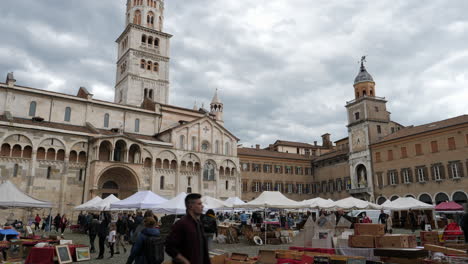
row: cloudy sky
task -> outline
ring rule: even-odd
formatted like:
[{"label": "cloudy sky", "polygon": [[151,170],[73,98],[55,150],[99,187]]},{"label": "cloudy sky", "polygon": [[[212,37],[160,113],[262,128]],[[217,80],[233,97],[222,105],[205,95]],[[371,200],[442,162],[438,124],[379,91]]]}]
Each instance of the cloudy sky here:
[{"label": "cloudy sky", "polygon": [[[358,61],[361,55],[368,55],[367,68],[377,83],[376,94],[386,98],[392,119],[404,125],[419,124],[448,118],[468,113],[468,1],[462,0],[403,1],[397,0],[365,1],[311,0],[166,0],[165,31],[173,35],[171,54],[171,104],[191,108],[195,100],[208,106],[216,87],[220,89],[220,95],[225,107],[225,125],[247,146],[259,143],[266,146],[278,139],[307,142],[320,141],[320,135],[329,132],[334,140],[347,136],[345,103],[353,99],[353,81],[358,71]],[[112,101],[115,78],[116,46],[114,42],[124,29],[125,0],[2,0],[0,4],[0,77],[13,70],[19,85],[75,94],[79,86],[85,86],[98,98]]]}]

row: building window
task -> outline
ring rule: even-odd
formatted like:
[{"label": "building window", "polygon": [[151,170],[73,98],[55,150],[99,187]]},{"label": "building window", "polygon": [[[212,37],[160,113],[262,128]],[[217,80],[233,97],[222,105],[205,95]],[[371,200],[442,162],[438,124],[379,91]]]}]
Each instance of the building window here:
[{"label": "building window", "polygon": [[393,160],[393,150],[388,150],[388,154],[387,152],[388,156],[388,159],[386,160],[391,161]]},{"label": "building window", "polygon": [[454,137],[450,137],[449,139],[448,137],[448,149],[451,150],[455,150],[456,148],[455,138]]},{"label": "building window", "polygon": [[160,190],[164,190],[165,184],[165,178],[166,177],[162,176],[160,178]]},{"label": "building window", "polygon": [[272,182],[266,182],[265,185],[265,190],[267,191],[271,191],[271,186],[272,188],[271,183]]},{"label": "building window", "polygon": [[431,152],[433,153],[438,152],[438,145],[437,141],[431,141]]},{"label": "building window", "polygon": [[34,117],[36,114],[36,109],[37,103],[34,101],[33,100],[30,104],[29,109],[29,116]]},{"label": "building window", "polygon": [[423,154],[422,149],[422,145],[420,144],[415,144],[415,149],[416,155],[421,155]]},{"label": "building window", "polygon": [[143,59],[141,59],[140,63],[140,67],[141,69],[145,69],[146,63],[147,62]]},{"label": "building window", "polygon": [[214,165],[210,162],[206,162],[204,166],[203,173],[203,177],[205,181],[214,181],[215,179],[215,169]]},{"label": "building window", "polygon": [[229,181],[225,181],[225,190],[228,190],[229,188]]},{"label": "building window", "polygon": [[302,175],[302,167],[296,167],[296,175]]},{"label": "building window", "polygon": [[153,71],[155,72],[159,72],[159,65],[156,61],[153,65]]},{"label": "building window", "polygon": [[260,166],[259,164],[253,164],[253,172],[260,172],[261,171]]},{"label": "building window", "polygon": [[302,194],[303,192],[303,184],[297,184],[297,190],[298,194]]},{"label": "building window", "polygon": [[421,168],[417,168],[418,181],[421,182],[421,183],[426,181],[425,176],[425,174],[424,167],[419,167]]},{"label": "building window", "polygon": [[376,105],[375,108],[375,112],[379,112],[379,109]]},{"label": "building window", "polygon": [[334,182],[333,181],[329,181],[328,186],[329,192],[332,193],[334,192]]},{"label": "building window", "polygon": [[108,128],[109,126],[109,118],[110,120],[109,114],[106,113],[104,116],[104,128]]},{"label": "building window", "polygon": [[179,140],[179,147],[180,149],[184,149],[185,143],[185,137],[184,135],[180,135]]},{"label": "building window", "polygon": [[207,152],[209,148],[209,143],[205,141],[204,141],[201,146],[201,148],[203,152]]},{"label": "building window", "polygon": [[15,164],[13,170],[13,177],[17,177],[18,176],[19,166],[18,164]]},{"label": "building window", "polygon": [[288,174],[292,174],[292,170],[291,166],[285,166],[285,173]]},{"label": "building window", "polygon": [[336,182],[336,188],[338,192],[341,192],[342,190],[342,181],[341,179],[337,179]]},{"label": "building window", "polygon": [[401,158],[407,158],[407,151],[406,147],[401,147]]},{"label": "building window", "polygon": [[407,184],[411,182],[410,179],[409,170],[407,169],[403,169],[402,172],[403,180],[405,184]]},{"label": "building window", "polygon": [[376,160],[376,162],[381,162],[381,153],[380,152],[376,152],[375,154]]},{"label": "building window", "polygon": [[192,149],[191,147],[192,151],[196,151],[196,137],[194,136],[192,136]]},{"label": "building window", "polygon": [[293,184],[289,183],[287,185],[287,193],[293,193]]},{"label": "building window", "polygon": [[247,192],[248,186],[248,185],[247,181],[243,181],[242,184],[242,192],[245,192],[243,193]]},{"label": "building window", "polygon": [[47,177],[46,175],[47,179],[48,179],[52,178],[51,177],[52,168],[49,166],[47,169]]},{"label": "building window", "polygon": [[70,107],[66,107],[65,112],[64,121],[66,122],[70,122],[71,118],[71,109]]},{"label": "building window", "polygon": [[264,164],[263,167],[263,172],[266,173],[270,173],[272,172],[271,167],[272,166],[268,164]]},{"label": "building window", "polygon": [[348,177],[345,182],[346,182],[346,186],[345,186],[347,191],[351,189],[352,185],[351,184],[351,179]]},{"label": "building window", "polygon": [[440,181],[441,179],[441,174],[440,167],[439,165],[435,165],[434,167],[433,165],[433,173],[434,177],[433,177],[436,181]]},{"label": "building window", "polygon": [[255,182],[254,185],[254,189],[253,187],[254,191],[255,192],[259,192],[260,190],[260,183],[259,182]]},{"label": "building window", "polygon": [[453,179],[457,179],[460,178],[459,168],[458,163],[451,163],[450,166],[451,174]]},{"label": "building window", "polygon": [[389,174],[390,181],[390,185],[395,185],[397,184],[396,180],[396,176],[394,171],[390,171]]},{"label": "building window", "polygon": [[276,191],[283,192],[283,188],[282,183],[276,183],[275,190]]},{"label": "building window", "polygon": [[355,120],[359,120],[360,118],[360,114],[361,113],[357,112],[353,115],[355,115]]},{"label": "building window", "polygon": [[275,173],[280,174],[282,173],[282,166],[278,165],[276,165],[275,168]]},{"label": "building window", "polygon": [[140,130],[140,120],[139,119],[135,119],[135,132],[137,132],[137,134]]},{"label": "building window", "polygon": [[241,165],[242,171],[249,171],[249,163],[242,163]]},{"label": "building window", "polygon": [[380,134],[381,134],[382,130],[381,132],[381,126],[379,125],[377,125],[377,133]]},{"label": "building window", "polygon": [[79,181],[82,181],[84,177],[83,178],[84,174],[84,169],[80,169],[79,174]]},{"label": "building window", "polygon": [[225,154],[227,157],[230,153],[230,146],[229,142],[226,142],[225,145]]}]

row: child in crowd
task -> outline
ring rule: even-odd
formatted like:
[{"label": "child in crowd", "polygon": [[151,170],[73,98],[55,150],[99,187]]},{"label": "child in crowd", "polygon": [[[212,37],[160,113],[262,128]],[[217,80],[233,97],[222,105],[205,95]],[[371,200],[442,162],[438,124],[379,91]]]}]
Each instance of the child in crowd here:
[{"label": "child in crowd", "polygon": [[111,223],[110,227],[110,231],[108,237],[108,242],[110,250],[110,254],[111,254],[110,258],[112,258],[114,254],[114,247],[116,240],[116,225],[115,223]]}]

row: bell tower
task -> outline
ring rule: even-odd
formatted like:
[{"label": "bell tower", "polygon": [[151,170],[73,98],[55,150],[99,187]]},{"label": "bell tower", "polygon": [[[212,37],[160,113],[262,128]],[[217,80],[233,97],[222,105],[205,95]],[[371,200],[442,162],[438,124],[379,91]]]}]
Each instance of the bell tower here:
[{"label": "bell tower", "polygon": [[223,103],[219,100],[218,93],[218,89],[216,89],[216,90],[211,103],[210,104],[210,112],[215,115],[216,119],[217,122],[222,124],[224,123],[223,118],[223,109],[224,111]]},{"label": "bell tower", "polygon": [[167,104],[169,100],[169,75],[170,39],[172,35],[163,32],[164,20],[164,0],[127,0],[126,19],[126,28],[116,41],[118,45],[118,54],[115,91],[114,101],[117,103],[136,106],[140,106],[146,98],[156,103]]},{"label": "bell tower", "polygon": [[350,194],[357,197],[372,201],[374,200],[373,193],[373,177],[370,145],[389,133],[390,127],[390,114],[386,108],[386,102],[385,98],[377,97],[375,91],[375,83],[372,77],[368,72],[364,64],[367,58],[364,55],[361,59],[359,72],[354,81],[354,91],[355,99],[346,103],[348,117],[348,131],[350,146],[349,163],[352,188]]}]

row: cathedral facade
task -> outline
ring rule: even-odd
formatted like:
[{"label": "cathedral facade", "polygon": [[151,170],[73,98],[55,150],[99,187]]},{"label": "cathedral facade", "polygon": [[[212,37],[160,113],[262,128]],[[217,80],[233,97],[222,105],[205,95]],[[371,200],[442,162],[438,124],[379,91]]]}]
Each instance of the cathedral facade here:
[{"label": "cathedral facade", "polygon": [[224,107],[216,91],[209,109],[191,109],[169,105],[169,66],[170,34],[163,32],[165,3],[161,0],[127,0],[126,27],[117,40],[118,52],[114,103],[98,100],[82,86],[75,95],[64,94],[18,85],[12,73],[8,74],[6,82],[0,84],[0,133],[0,170],[2,179],[11,181],[31,196],[54,202],[60,213],[70,213],[72,208],[96,196],[104,197],[113,194],[122,200],[139,190],[151,190],[165,197],[172,197],[181,192],[195,192],[218,198],[240,196],[240,173],[236,147],[239,139],[224,127],[223,113]]}]

